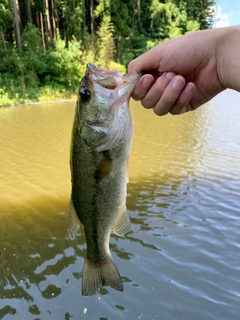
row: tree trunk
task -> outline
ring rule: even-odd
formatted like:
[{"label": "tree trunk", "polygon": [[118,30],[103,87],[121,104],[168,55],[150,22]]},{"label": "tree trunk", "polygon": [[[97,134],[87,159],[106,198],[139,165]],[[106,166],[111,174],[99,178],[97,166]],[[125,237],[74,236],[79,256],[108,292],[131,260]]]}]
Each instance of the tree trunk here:
[{"label": "tree trunk", "polygon": [[68,17],[68,13],[66,13],[65,16],[65,26],[64,24],[65,28],[64,28],[65,30],[65,47],[68,48],[69,44],[69,32]]},{"label": "tree trunk", "polygon": [[1,32],[2,43],[5,54],[7,54],[7,48],[6,47],[4,34],[5,33]]},{"label": "tree trunk", "polygon": [[25,93],[26,89],[26,85],[25,80],[23,69],[21,67],[21,83],[23,92]]},{"label": "tree trunk", "polygon": [[53,0],[51,0],[51,18],[52,24],[53,38],[56,39],[56,16],[57,18],[56,13],[55,5]]},{"label": "tree trunk", "polygon": [[14,20],[15,30],[15,37],[17,45],[18,50],[21,51],[21,36],[20,31],[19,16],[17,8],[18,8],[18,0],[14,0],[12,1],[13,5]]},{"label": "tree trunk", "polygon": [[20,34],[22,34],[23,29],[22,25],[21,16],[19,5],[19,1],[18,0],[14,0],[16,1],[16,7],[18,19],[19,24]]},{"label": "tree trunk", "polygon": [[36,12],[36,25],[39,29],[40,30],[41,30],[40,17],[40,13],[38,12]]},{"label": "tree trunk", "polygon": [[138,16],[138,21],[140,21],[140,17],[141,7],[141,0],[137,0]]},{"label": "tree trunk", "polygon": [[45,10],[46,24],[46,28],[45,32],[46,30],[48,41],[49,39],[52,43],[52,31],[50,21],[49,9],[48,0],[43,1],[45,2]]},{"label": "tree trunk", "polygon": [[87,29],[86,28],[86,8],[85,1],[83,1],[83,30]]},{"label": "tree trunk", "polygon": [[32,20],[31,7],[30,0],[26,0],[26,7],[27,19],[28,23],[31,23],[32,25]]},{"label": "tree trunk", "polygon": [[44,53],[46,52],[46,48],[45,37],[44,29],[43,18],[42,12],[39,13],[40,19],[40,25],[42,40],[42,44]]},{"label": "tree trunk", "polygon": [[90,13],[91,25],[91,29],[92,43],[93,49],[95,46],[95,29],[94,22],[95,24],[94,19],[93,13],[94,9],[94,1],[92,0],[90,0]]},{"label": "tree trunk", "polygon": [[45,13],[41,13],[42,20],[43,24],[42,28],[44,37],[45,45],[47,49],[48,47],[48,38],[49,40],[48,33],[47,17],[46,14],[46,2],[47,1],[43,0],[44,12]]}]

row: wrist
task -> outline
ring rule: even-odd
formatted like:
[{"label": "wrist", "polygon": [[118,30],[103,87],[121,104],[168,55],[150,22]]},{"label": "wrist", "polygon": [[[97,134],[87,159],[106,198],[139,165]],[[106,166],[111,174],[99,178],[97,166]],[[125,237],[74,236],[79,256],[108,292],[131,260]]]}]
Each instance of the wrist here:
[{"label": "wrist", "polygon": [[218,29],[217,42],[216,57],[217,55],[217,69],[220,83],[224,88],[228,88],[240,91],[240,81],[239,77],[240,69],[240,24],[239,26],[235,26],[223,28]]}]

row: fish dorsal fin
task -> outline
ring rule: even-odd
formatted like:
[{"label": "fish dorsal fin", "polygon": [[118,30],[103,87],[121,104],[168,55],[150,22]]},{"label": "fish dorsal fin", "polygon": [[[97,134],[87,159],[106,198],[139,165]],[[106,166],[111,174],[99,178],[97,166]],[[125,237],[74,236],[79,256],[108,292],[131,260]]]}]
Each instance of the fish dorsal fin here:
[{"label": "fish dorsal fin", "polygon": [[116,235],[120,236],[124,236],[126,233],[131,231],[131,224],[130,219],[127,213],[127,209],[125,208],[121,218],[120,220],[113,229],[113,231]]},{"label": "fish dorsal fin", "polygon": [[79,229],[81,225],[81,222],[78,217],[71,197],[69,206],[68,217],[68,233],[71,240],[74,240],[75,236],[76,236]]}]

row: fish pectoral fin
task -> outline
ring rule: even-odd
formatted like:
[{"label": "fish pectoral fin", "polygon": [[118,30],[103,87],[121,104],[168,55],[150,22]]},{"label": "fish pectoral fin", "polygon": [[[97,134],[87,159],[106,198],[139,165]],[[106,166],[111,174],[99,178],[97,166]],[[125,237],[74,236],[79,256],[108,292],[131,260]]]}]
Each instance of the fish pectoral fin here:
[{"label": "fish pectoral fin", "polygon": [[118,291],[123,291],[123,286],[120,275],[116,266],[114,262],[110,255],[107,260],[100,263],[95,263],[87,258],[84,264],[82,280],[82,296],[90,296],[95,294],[101,287],[105,286],[109,286]]},{"label": "fish pectoral fin", "polygon": [[126,207],[123,213],[121,218],[117,224],[113,229],[113,231],[116,235],[120,236],[124,236],[126,233],[131,231],[131,224],[129,216],[127,212]]},{"label": "fish pectoral fin", "polygon": [[75,236],[76,236],[79,229],[81,225],[81,222],[78,217],[73,203],[72,198],[70,200],[68,215],[68,233],[71,240],[74,240]]}]

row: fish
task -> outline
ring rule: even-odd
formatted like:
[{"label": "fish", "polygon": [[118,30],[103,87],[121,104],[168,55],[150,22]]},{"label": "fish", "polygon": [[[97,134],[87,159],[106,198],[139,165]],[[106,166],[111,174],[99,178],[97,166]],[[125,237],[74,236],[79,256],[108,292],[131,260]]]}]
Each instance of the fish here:
[{"label": "fish", "polygon": [[86,71],[80,83],[73,124],[70,155],[71,180],[72,186],[68,217],[68,232],[70,239],[74,239],[82,225],[87,245],[86,255],[82,272],[82,296],[90,296],[96,294],[102,286],[109,286],[118,291],[123,291],[123,286],[120,274],[112,258],[109,247],[110,236],[112,231],[120,237],[131,231],[131,222],[126,208],[127,186],[129,178],[129,161],[133,132],[133,121],[129,109],[130,96],[141,75],[137,74],[129,76],[116,70],[107,70],[98,67],[89,62],[86,66]]}]

